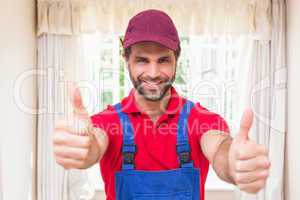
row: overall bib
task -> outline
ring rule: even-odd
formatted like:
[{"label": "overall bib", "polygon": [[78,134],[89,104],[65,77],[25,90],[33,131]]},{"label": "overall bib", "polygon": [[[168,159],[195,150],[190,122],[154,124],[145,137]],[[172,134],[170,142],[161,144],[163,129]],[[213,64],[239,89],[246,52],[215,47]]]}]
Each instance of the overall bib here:
[{"label": "overall bib", "polygon": [[192,101],[187,101],[181,110],[178,123],[177,138],[177,153],[180,165],[181,166],[177,169],[158,171],[153,171],[135,170],[134,160],[134,156],[137,150],[134,140],[134,136],[133,127],[127,115],[121,111],[121,103],[117,104],[114,106],[119,116],[123,131],[122,164],[122,170],[115,174],[116,182],[116,199],[119,200],[200,200],[200,170],[193,167],[193,163],[190,158],[190,149],[188,139],[188,133],[187,122],[190,111],[194,105]]}]

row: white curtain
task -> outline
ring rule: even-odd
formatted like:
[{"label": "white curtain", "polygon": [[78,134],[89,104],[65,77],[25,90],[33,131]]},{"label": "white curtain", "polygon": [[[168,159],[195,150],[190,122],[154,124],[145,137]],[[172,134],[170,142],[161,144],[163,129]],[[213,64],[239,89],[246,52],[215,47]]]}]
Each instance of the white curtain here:
[{"label": "white curtain", "polygon": [[[124,33],[127,20],[136,12],[145,8],[159,8],[168,12],[173,19],[181,33],[195,34],[204,33],[214,36],[223,35],[248,37],[248,43],[244,43],[243,52],[239,55],[240,71],[237,75],[239,96],[246,97],[246,101],[240,101],[234,110],[242,114],[242,109],[247,105],[252,105],[255,112],[255,127],[253,127],[251,137],[260,143],[267,145],[270,151],[270,157],[272,165],[270,177],[265,190],[257,195],[248,195],[237,191],[237,199],[244,200],[282,200],[283,186],[284,136],[285,130],[286,78],[284,20],[284,0],[275,0],[270,5],[270,0],[219,1],[215,0],[190,0],[183,4],[166,1],[163,8],[154,1],[112,1],[38,0],[38,28],[40,37],[38,43],[38,66],[44,78],[38,80],[39,91],[39,108],[46,108],[44,113],[39,115],[38,126],[38,200],[66,200],[82,198],[87,200],[93,195],[94,189],[86,171],[64,170],[55,163],[53,156],[51,143],[52,130],[56,119],[64,116],[69,111],[64,106],[68,100],[63,92],[65,80],[79,81],[83,79],[92,80],[92,74],[90,65],[95,65],[100,54],[98,42],[94,41],[91,46],[87,47],[81,36],[73,36],[79,34],[98,31],[112,33]],[[89,87],[95,89],[94,94],[100,91],[94,83],[82,81],[83,87]],[[90,56],[94,57],[95,62],[88,59]],[[87,48],[95,50],[86,52]],[[96,101],[99,101],[99,97],[95,96]],[[52,35],[48,33],[53,33],[61,35]],[[118,62],[113,65],[119,67]],[[60,112],[60,114],[53,114],[53,112]],[[271,33],[271,21],[273,28]],[[94,106],[90,110],[95,111]],[[181,16],[191,16],[190,18]]]},{"label": "white curtain", "polygon": [[265,189],[256,195],[251,195],[239,192],[237,196],[239,200],[283,200],[284,176],[283,172],[284,164],[284,150],[286,127],[286,110],[287,78],[287,69],[285,57],[285,4],[284,0],[272,0],[272,36],[271,41],[264,42],[255,40],[250,41],[244,55],[246,59],[240,59],[241,67],[245,70],[241,72],[241,89],[242,93],[241,96],[245,97],[244,103],[240,104],[240,108],[247,106],[251,107],[255,114],[255,118],[254,125],[251,130],[251,138],[259,143],[267,146],[269,150],[269,155],[271,163],[270,176],[267,182]]},{"label": "white curtain", "polygon": [[130,18],[141,10],[153,8],[163,10],[170,15],[181,34],[201,34],[218,35],[231,34],[229,35],[251,34],[260,39],[270,39],[271,27],[270,23],[271,19],[270,12],[270,0],[184,0],[164,0],[162,4],[161,1],[155,0],[88,0],[84,1],[76,0],[38,0],[38,35],[45,33],[61,34],[66,35],[95,32],[96,31],[110,33],[123,33]]},{"label": "white curtain", "polygon": [[53,155],[52,138],[55,121],[59,118],[66,117],[71,108],[68,106],[68,99],[66,95],[66,81],[77,81],[85,78],[85,72],[89,71],[81,69],[86,66],[84,57],[85,53],[82,44],[82,38],[74,36],[64,36],[50,35],[46,34],[38,39],[38,70],[39,74],[38,81],[38,99],[40,112],[38,116],[38,189],[38,200],[77,200],[82,199],[86,200],[91,199],[94,195],[94,185],[90,179],[86,170],[65,170],[56,163]]}]

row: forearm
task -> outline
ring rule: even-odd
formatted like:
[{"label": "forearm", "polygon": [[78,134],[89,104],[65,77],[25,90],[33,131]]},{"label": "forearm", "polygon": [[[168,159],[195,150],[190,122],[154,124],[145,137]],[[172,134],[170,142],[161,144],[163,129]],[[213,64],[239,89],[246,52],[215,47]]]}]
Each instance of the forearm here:
[{"label": "forearm", "polygon": [[211,164],[216,173],[219,177],[221,179],[227,182],[234,184],[235,182],[231,172],[230,173],[229,160],[229,153],[230,147],[232,143],[232,138],[230,137],[226,137],[222,142],[218,147],[218,148],[214,156]]},{"label": "forearm", "polygon": [[228,133],[216,130],[210,130],[201,137],[200,142],[202,152],[209,161],[220,179],[235,185],[241,190],[250,193],[256,193],[264,187],[269,174],[270,162],[268,156],[268,149],[263,145],[257,144],[256,142],[249,140],[248,134],[253,120],[253,113],[250,111],[246,111],[241,121],[240,129],[236,137],[233,140]]}]

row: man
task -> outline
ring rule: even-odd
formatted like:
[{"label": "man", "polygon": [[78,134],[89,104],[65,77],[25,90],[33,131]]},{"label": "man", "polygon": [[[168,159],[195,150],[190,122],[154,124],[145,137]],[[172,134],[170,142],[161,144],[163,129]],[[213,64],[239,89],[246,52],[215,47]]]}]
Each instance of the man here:
[{"label": "man", "polygon": [[251,110],[246,110],[243,116],[239,131],[234,139],[230,137],[227,124],[220,116],[207,110],[198,103],[194,103],[178,95],[172,85],[175,78],[177,61],[180,54],[180,42],[176,28],[168,15],[161,11],[155,10],[147,10],[138,14],[131,19],[128,25],[123,43],[124,54],[131,80],[134,86],[129,95],[118,104],[111,106],[99,114],[89,117],[83,105],[79,90],[74,87],[70,88],[70,95],[74,110],[74,121],[80,121],[80,126],[69,126],[68,122],[61,122],[56,126],[54,136],[54,152],[57,163],[67,169],[74,168],[85,169],[100,161],[101,174],[104,181],[107,199],[136,199],[140,200],[157,199],[198,199],[204,200],[204,186],[210,163],[221,179],[238,186],[241,190],[251,193],[256,193],[264,187],[269,171],[270,164],[266,148],[248,139],[248,135],[253,119],[253,114]]}]

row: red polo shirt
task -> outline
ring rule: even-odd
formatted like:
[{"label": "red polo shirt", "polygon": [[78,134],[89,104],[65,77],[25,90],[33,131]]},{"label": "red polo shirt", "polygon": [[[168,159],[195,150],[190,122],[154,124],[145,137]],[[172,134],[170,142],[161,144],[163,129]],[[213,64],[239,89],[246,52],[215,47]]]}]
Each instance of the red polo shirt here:
[{"label": "red polo shirt", "polygon": [[[136,105],[133,90],[130,92],[129,96],[124,98],[121,102],[123,108],[122,111],[126,113],[132,123],[135,133],[135,142],[137,146],[137,152],[135,158],[135,165],[137,170],[168,170],[178,168],[179,164],[176,149],[176,145],[177,123],[181,109],[186,100],[178,95],[173,87],[171,90],[171,97],[165,113],[161,116],[155,124],[154,124],[149,116],[138,109]],[[123,138],[119,118],[113,107],[109,105],[106,110],[91,117],[94,126],[102,128],[108,134],[109,140],[109,145],[105,154],[100,162],[101,173],[105,186],[106,196],[107,200],[115,200],[115,172],[120,171],[122,164],[122,144]],[[204,155],[201,149],[199,141],[202,135],[209,130],[218,130],[230,133],[229,129],[224,119],[217,114],[210,112],[198,103],[191,111],[188,121],[189,139],[191,150],[191,158],[196,168],[200,168],[201,172],[201,184],[199,189],[201,190],[201,200],[204,200],[204,187],[209,167],[209,162]]]}]

